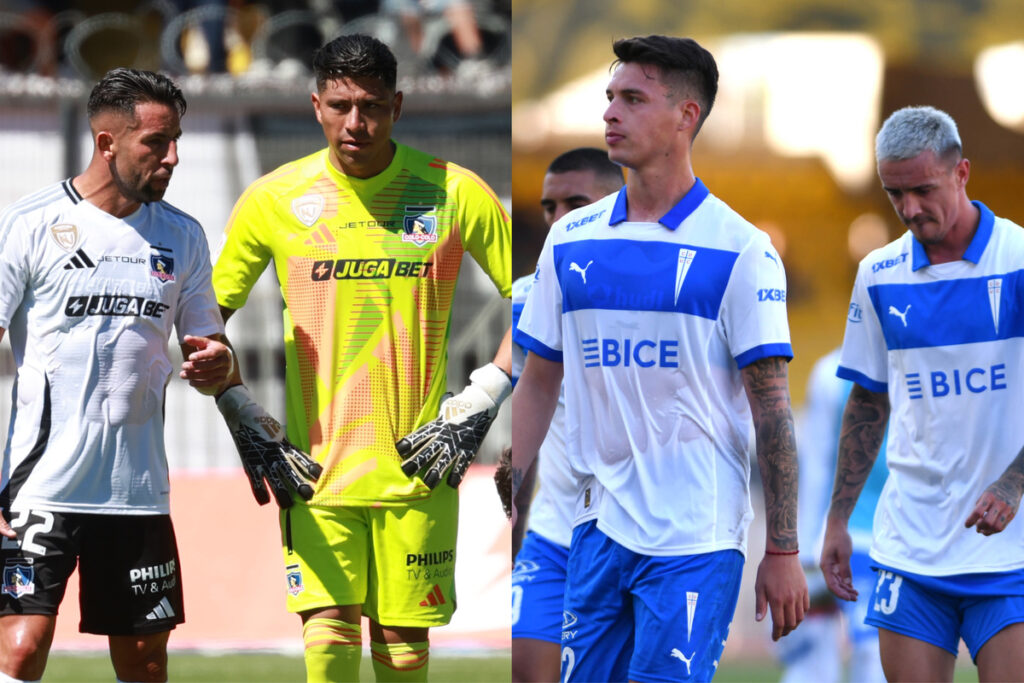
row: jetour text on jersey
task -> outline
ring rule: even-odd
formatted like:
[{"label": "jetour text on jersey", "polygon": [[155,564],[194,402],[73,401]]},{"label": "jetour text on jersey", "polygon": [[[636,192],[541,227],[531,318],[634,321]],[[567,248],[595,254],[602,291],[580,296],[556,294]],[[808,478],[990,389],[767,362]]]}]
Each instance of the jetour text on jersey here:
[{"label": "jetour text on jersey", "polygon": [[332,278],[337,280],[348,279],[379,279],[395,277],[406,277],[419,278],[426,277],[433,263],[414,260],[384,259],[341,259],[314,261],[311,271],[311,280],[316,281],[325,281]]}]

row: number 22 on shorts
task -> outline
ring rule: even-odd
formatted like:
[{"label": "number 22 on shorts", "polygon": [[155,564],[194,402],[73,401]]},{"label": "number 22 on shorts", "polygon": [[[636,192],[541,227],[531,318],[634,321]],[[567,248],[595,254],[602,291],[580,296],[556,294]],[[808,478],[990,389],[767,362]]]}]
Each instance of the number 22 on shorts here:
[{"label": "number 22 on shorts", "polygon": [[[877,598],[874,604],[874,610],[882,613],[888,615],[892,614],[896,609],[899,596],[899,590],[903,581],[903,577],[888,571],[880,570],[879,577],[875,592]],[[882,597],[883,584],[888,580],[892,582],[888,586],[889,593],[888,597]]]}]

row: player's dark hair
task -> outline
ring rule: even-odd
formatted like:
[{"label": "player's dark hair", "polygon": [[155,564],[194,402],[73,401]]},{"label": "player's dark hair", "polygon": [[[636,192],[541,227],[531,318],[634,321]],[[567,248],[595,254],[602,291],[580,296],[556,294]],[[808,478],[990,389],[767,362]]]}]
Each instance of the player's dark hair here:
[{"label": "player's dark hair", "polygon": [[694,40],[660,35],[619,39],[612,46],[617,59],[611,66],[629,63],[653,65],[660,69],[663,81],[673,95],[685,94],[696,99],[701,109],[695,136],[712,109],[718,88],[718,70],[714,57]]},{"label": "player's dark hair", "polygon": [[397,75],[397,61],[388,46],[375,38],[362,34],[351,34],[337,37],[317,50],[313,58],[313,69],[318,91],[323,91],[328,81],[343,78],[376,78],[381,80],[390,91],[395,91]]},{"label": "player's dark hair", "polygon": [[108,71],[92,89],[87,104],[87,114],[90,120],[100,112],[114,110],[134,117],[136,105],[152,101],[175,109],[180,117],[185,114],[187,103],[180,89],[167,76],[149,71],[120,67]]},{"label": "player's dark hair", "polygon": [[579,147],[560,154],[548,166],[547,173],[556,174],[578,171],[592,171],[596,177],[609,183],[621,186],[625,182],[622,167],[610,161],[606,150],[592,147]]}]

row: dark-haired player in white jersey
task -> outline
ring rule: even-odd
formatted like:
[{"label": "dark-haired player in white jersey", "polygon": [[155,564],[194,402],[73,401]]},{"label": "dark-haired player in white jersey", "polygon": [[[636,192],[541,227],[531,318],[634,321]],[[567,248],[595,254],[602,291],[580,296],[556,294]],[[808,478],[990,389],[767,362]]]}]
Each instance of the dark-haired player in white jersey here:
[{"label": "dark-haired player in white jersey", "polygon": [[692,171],[691,145],[714,100],[719,75],[713,57],[693,40],[649,35],[615,42],[616,67],[607,89],[606,137],[611,160],[631,169],[624,190],[566,215],[552,227],[538,262],[535,280],[516,330],[530,353],[513,396],[513,488],[517,487],[538,450],[555,407],[564,374],[568,458],[578,482],[578,497],[568,562],[562,638],[562,681],[710,680],[716,669],[736,604],[750,518],[748,445],[752,426],[765,493],[766,551],[756,579],[756,619],[771,611],[775,640],[797,627],[808,605],[806,584],[797,556],[797,464],[787,380],[787,360],[792,356],[785,305],[785,273],[769,238],[712,195]]},{"label": "dark-haired player in white jersey", "polygon": [[82,631],[107,635],[115,673],[121,681],[167,681],[166,646],[170,630],[184,620],[180,568],[169,512],[169,480],[163,440],[163,395],[173,368],[166,349],[173,325],[186,358],[179,375],[205,394],[216,392],[234,365],[229,348],[222,341],[223,324],[212,292],[210,256],[203,228],[192,218],[162,200],[178,160],[177,145],[186,104],[180,90],[166,76],[122,67],[107,73],[91,92],[87,109],[95,150],[85,172],[21,199],[0,214],[0,337],[8,330],[17,368],[11,419],[0,480],[0,681],[41,679],[67,581],[77,564],[81,581]]}]

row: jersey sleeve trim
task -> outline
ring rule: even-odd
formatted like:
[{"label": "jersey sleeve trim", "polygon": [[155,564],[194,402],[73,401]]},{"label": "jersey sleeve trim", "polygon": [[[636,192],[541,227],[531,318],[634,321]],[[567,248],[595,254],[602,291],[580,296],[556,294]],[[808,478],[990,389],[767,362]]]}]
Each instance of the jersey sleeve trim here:
[{"label": "jersey sleeve trim", "polygon": [[563,362],[563,355],[561,351],[550,348],[535,338],[522,331],[517,329],[514,333],[513,340],[523,348],[540,356],[547,360],[560,363]]},{"label": "jersey sleeve trim", "polygon": [[503,205],[500,199],[490,186],[479,176],[474,172],[455,164],[449,163],[447,167],[447,171],[456,175],[463,176],[476,185],[500,208],[501,214],[504,220],[508,221],[510,218]]},{"label": "jersey sleeve trim", "polygon": [[874,380],[857,371],[840,365],[837,370],[836,375],[840,378],[849,380],[871,391],[878,393],[886,393],[888,390],[887,383]]},{"label": "jersey sleeve trim", "polygon": [[792,360],[793,356],[791,344],[787,343],[771,343],[757,346],[742,353],[735,357],[738,366],[741,370],[756,361],[768,357],[783,357],[788,361]]}]

